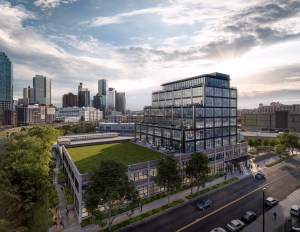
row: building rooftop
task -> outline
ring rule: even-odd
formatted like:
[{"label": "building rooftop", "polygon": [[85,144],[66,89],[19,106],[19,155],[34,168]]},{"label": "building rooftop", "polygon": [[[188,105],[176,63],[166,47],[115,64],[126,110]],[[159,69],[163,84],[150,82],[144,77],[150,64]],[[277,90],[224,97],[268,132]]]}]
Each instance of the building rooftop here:
[{"label": "building rooftop", "polygon": [[259,137],[272,138],[276,138],[279,133],[266,132],[260,131],[240,131],[240,134],[247,137]]},{"label": "building rooftop", "polygon": [[159,159],[163,154],[153,150],[138,145],[131,142],[115,142],[111,143],[101,144],[96,145],[66,148],[71,158],[77,167],[78,171],[83,174],[84,173],[89,173],[92,168],[97,165],[100,161],[110,159],[116,160],[126,165],[149,161]]},{"label": "building rooftop", "polygon": [[220,79],[229,80],[230,76],[230,75],[225,74],[216,72],[213,73],[205,74],[192,77],[181,79],[180,79],[176,81],[168,82],[161,85],[162,86],[168,85],[171,84],[178,82],[181,82],[186,80],[190,80],[201,77],[216,77]]}]

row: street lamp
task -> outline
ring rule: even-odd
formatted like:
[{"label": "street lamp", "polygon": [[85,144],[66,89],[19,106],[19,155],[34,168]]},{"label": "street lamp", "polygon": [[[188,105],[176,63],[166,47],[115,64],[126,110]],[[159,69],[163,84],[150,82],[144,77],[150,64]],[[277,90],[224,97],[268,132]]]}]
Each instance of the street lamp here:
[{"label": "street lamp", "polygon": [[268,187],[269,186],[265,187],[261,190],[263,190],[263,232],[265,232],[265,191]]}]

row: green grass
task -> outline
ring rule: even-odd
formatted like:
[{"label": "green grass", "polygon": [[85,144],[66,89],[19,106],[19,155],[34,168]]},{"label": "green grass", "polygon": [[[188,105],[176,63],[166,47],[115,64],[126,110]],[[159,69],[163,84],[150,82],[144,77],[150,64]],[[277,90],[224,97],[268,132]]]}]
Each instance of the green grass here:
[{"label": "green grass", "polygon": [[98,145],[72,148],[67,148],[68,152],[78,169],[80,173],[87,173],[98,163],[103,160],[112,159],[117,160],[126,165],[142,162],[159,159],[163,155],[160,153],[152,150],[129,142],[122,142],[118,143],[102,144]]}]

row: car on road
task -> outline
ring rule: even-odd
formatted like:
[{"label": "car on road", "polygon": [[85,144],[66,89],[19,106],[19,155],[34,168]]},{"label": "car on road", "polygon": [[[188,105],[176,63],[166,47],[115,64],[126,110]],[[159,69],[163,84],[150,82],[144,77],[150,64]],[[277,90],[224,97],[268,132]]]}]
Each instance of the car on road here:
[{"label": "car on road", "polygon": [[293,205],[290,210],[290,214],[296,216],[300,216],[300,205]]},{"label": "car on road", "polygon": [[252,211],[246,211],[242,217],[242,221],[243,221],[247,223],[249,223],[256,219],[257,215]]},{"label": "car on road", "polygon": [[197,203],[197,208],[201,210],[205,210],[204,209],[212,206],[213,202],[212,200],[208,199],[202,199],[201,201]]},{"label": "car on road", "polygon": [[215,228],[209,232],[226,232],[226,230],[220,227],[216,227],[218,228]]},{"label": "car on road", "polygon": [[278,204],[278,200],[275,198],[271,197],[267,197],[265,201],[265,204],[268,206],[272,207]]},{"label": "car on road", "polygon": [[260,172],[259,172],[255,174],[255,178],[257,179],[261,179],[265,178],[265,174],[264,174]]},{"label": "car on road", "polygon": [[231,221],[227,224],[226,228],[230,231],[233,232],[240,231],[245,225],[245,223],[238,219],[236,219]]}]

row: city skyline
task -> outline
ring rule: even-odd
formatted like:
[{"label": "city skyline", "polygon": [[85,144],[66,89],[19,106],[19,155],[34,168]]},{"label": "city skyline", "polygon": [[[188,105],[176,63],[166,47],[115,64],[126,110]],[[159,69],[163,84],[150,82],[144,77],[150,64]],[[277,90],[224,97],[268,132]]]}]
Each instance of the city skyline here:
[{"label": "city skyline", "polygon": [[248,3],[241,1],[206,1],[199,3],[192,1],[153,1],[149,2],[131,1],[122,1],[117,4],[111,1],[75,0],[37,0],[33,1],[19,0],[8,1],[0,0],[0,50],[8,56],[14,67],[14,99],[22,98],[22,89],[26,87],[36,73],[52,79],[52,103],[60,108],[62,95],[69,92],[75,93],[77,84],[83,81],[93,96],[97,94],[97,79],[107,79],[111,86],[121,92],[126,92],[126,108],[133,110],[141,110],[146,105],[151,105],[151,92],[163,83],[199,75],[204,73],[221,72],[230,75],[232,86],[238,88],[238,108],[256,108],[259,103],[268,104],[273,101],[285,104],[300,104],[300,60],[299,51],[300,29],[299,22],[300,3],[296,1],[285,2],[281,0],[271,1],[252,1]]}]

